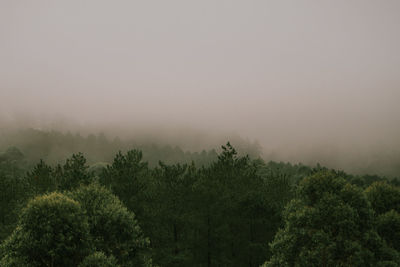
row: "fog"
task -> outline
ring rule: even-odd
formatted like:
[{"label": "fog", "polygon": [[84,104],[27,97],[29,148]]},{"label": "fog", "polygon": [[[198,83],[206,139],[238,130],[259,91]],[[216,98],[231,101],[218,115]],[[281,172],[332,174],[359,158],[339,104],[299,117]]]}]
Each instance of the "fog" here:
[{"label": "fog", "polygon": [[400,30],[400,2],[396,0],[378,1],[366,0],[302,1],[214,1],[210,0],[194,1],[109,1],[97,0],[75,1],[29,1],[1,0],[0,5],[0,110],[3,129],[13,124],[23,127],[45,127],[66,130],[106,131],[114,135],[125,136],[136,131],[157,135],[166,134],[172,143],[175,132],[181,136],[188,130],[187,142],[195,142],[199,136],[206,147],[207,135],[217,140],[234,135],[260,143],[264,149],[264,157],[278,160],[311,163],[321,162],[330,166],[352,171],[377,162],[383,168],[400,168]]}]

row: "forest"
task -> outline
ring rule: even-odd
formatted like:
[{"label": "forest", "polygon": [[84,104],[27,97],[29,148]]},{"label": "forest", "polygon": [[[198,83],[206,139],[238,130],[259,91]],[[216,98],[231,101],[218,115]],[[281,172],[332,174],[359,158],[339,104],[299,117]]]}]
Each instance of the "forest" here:
[{"label": "forest", "polygon": [[118,139],[110,140],[102,134],[84,136],[29,129],[1,139],[0,170],[0,266],[209,266],[400,266],[400,179],[372,175],[355,175],[318,165],[312,166],[263,160],[256,146],[245,142],[227,143],[213,150],[198,152],[185,151],[177,147],[155,144],[140,144]]},{"label": "forest", "polygon": [[0,267],[400,267],[400,1],[355,0],[327,1],[292,0],[284,1],[207,0],[195,1],[179,0],[129,1],[90,0],[81,1],[21,0],[0,0]]}]

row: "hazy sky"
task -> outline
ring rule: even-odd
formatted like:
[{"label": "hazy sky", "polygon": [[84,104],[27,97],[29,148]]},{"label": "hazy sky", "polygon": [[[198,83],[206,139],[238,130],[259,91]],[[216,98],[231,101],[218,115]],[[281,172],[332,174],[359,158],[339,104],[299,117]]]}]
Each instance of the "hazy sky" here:
[{"label": "hazy sky", "polygon": [[0,112],[6,116],[24,112],[39,117],[63,115],[83,123],[101,123],[129,121],[138,124],[144,123],[192,126],[207,131],[217,130],[237,132],[245,137],[255,138],[268,146],[282,147],[307,145],[358,144],[365,147],[382,143],[399,148],[400,125],[400,0],[333,0],[329,1],[283,0],[269,1],[175,0],[145,1],[55,0],[0,0]]}]

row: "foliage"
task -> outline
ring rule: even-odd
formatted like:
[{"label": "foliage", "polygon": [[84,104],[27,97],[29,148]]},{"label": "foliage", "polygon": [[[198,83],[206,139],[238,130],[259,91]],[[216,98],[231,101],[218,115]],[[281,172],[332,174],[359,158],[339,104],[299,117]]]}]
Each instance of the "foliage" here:
[{"label": "foliage", "polygon": [[47,165],[43,160],[39,160],[41,161],[34,167],[32,171],[27,173],[26,177],[26,181],[27,181],[29,185],[29,189],[31,190],[33,195],[37,195],[46,193],[51,192],[56,190],[58,184],[53,174],[53,170],[51,166]]},{"label": "foliage", "polygon": [[148,244],[148,240],[144,236],[137,222],[133,213],[127,210],[115,195],[105,188],[95,184],[81,187],[69,194],[70,197],[79,202],[85,211],[88,218],[90,236],[92,249],[103,252],[109,256],[114,256],[119,264],[123,266],[138,265],[143,261],[143,253]]},{"label": "foliage", "polygon": [[2,249],[4,253],[2,262],[12,265],[18,262],[27,262],[33,266],[75,266],[79,264],[87,253],[89,246],[88,240],[89,234],[89,229],[86,217],[79,203],[59,193],[53,193],[37,197],[30,201],[25,209],[21,212],[21,216],[17,227],[9,238],[4,243]]},{"label": "foliage", "polygon": [[395,210],[396,212],[400,213],[400,187],[395,186],[391,185],[384,181],[382,182],[376,182],[374,183],[366,189],[366,194],[368,198],[371,203],[372,207],[377,214],[382,214],[391,210]]},{"label": "foliage", "polygon": [[[218,156],[218,161],[214,162],[209,168],[203,168],[199,170],[198,177],[194,184],[196,199],[194,206],[196,213],[198,231],[196,236],[198,249],[197,256],[197,261],[209,266],[219,265],[236,266],[241,266],[245,265],[256,266],[260,265],[268,254],[268,248],[265,244],[272,238],[273,234],[280,224],[280,207],[275,195],[268,194],[274,190],[270,186],[270,177],[262,177],[258,175],[256,165],[246,156],[238,156],[236,150],[228,143],[222,147],[222,152]],[[282,185],[280,193],[286,195],[290,188]]]},{"label": "foliage", "polygon": [[87,171],[88,167],[86,164],[86,160],[82,153],[73,154],[71,158],[67,160],[63,168],[59,168],[59,175],[61,176],[59,189],[64,190],[70,190],[77,187],[82,184],[85,185],[89,184],[91,181],[91,177]]},{"label": "foliage", "polygon": [[13,167],[11,172],[8,170],[10,166],[9,165],[5,168],[0,167],[0,194],[1,192],[0,201],[0,241],[4,239],[12,230],[15,226],[18,217],[18,213],[21,207],[27,198],[26,193],[28,189],[28,184],[18,175],[22,176],[22,172],[17,167]]},{"label": "foliage", "polygon": [[[79,260],[69,256],[65,263],[74,266],[115,266],[153,266],[153,262],[160,266],[258,266],[268,260],[267,264],[273,266],[318,266],[357,265],[396,266],[400,263],[399,244],[399,189],[396,181],[373,175],[355,176],[339,171],[334,171],[318,165],[314,168],[300,164],[294,164],[253,159],[237,152],[229,142],[223,147],[218,155],[215,151],[187,154],[178,148],[153,146],[144,147],[148,157],[140,150],[124,150],[127,144],[120,140],[109,142],[105,137],[91,135],[86,137],[50,133],[45,137],[39,132],[37,142],[43,142],[41,153],[53,153],[51,147],[59,143],[62,147],[66,141],[71,150],[86,147],[85,152],[96,153],[103,143],[110,148],[107,153],[111,153],[116,146],[121,149],[113,158],[103,156],[98,158],[112,163],[100,162],[90,165],[82,153],[74,154],[62,164],[51,165],[43,160],[32,166],[25,155],[13,147],[0,155],[0,239],[9,238],[1,244],[0,266],[43,266],[38,255],[33,262],[29,257],[34,252],[33,246],[41,247],[40,255],[55,255],[57,247],[68,241],[64,237],[80,231],[79,222],[84,222],[85,234],[79,252],[71,248],[68,253],[79,255]],[[40,206],[38,213],[45,222],[38,218],[32,225],[22,224],[26,211],[37,200],[50,198],[54,205],[51,209],[44,205]],[[58,226],[63,220],[76,222],[65,235],[56,235],[54,243],[44,238],[64,229]],[[75,204],[78,211],[55,216],[57,210],[64,210],[65,202]],[[52,233],[38,236],[27,235],[27,230]],[[82,216],[84,221],[70,218]],[[33,200],[26,205],[29,198]]]},{"label": "foliage", "polygon": [[377,230],[379,234],[385,241],[388,249],[392,249],[394,254],[397,254],[400,258],[400,187],[390,184],[384,181],[372,183],[365,191],[367,196],[371,203],[376,215]]},{"label": "foliage", "polygon": [[297,197],[290,202],[286,208],[284,213],[285,227],[279,230],[271,244],[273,255],[265,266],[374,266],[379,265],[382,242],[373,225],[373,211],[363,193],[359,188],[346,182],[343,178],[339,177],[334,173],[325,171],[313,175],[303,180],[299,187]]},{"label": "foliage", "polygon": [[115,193],[128,208],[134,211],[140,217],[143,213],[143,206],[144,196],[143,194],[146,190],[148,175],[148,164],[142,161],[142,152],[137,150],[129,150],[126,154],[118,153],[115,157],[112,165],[106,167],[99,176],[99,180],[102,184],[111,189],[113,193]]},{"label": "foliage", "polygon": [[380,236],[383,237],[389,247],[391,247],[400,252],[400,214],[394,210],[392,210],[378,216],[377,221],[377,230]]},{"label": "foliage", "polygon": [[167,165],[160,162],[159,167],[154,170],[152,174],[152,182],[149,188],[149,192],[156,192],[156,194],[150,196],[146,211],[146,223],[144,226],[150,235],[154,252],[153,259],[163,266],[187,266],[193,259],[193,251],[192,247],[194,246],[193,233],[195,229],[194,218],[195,211],[193,205],[193,192],[192,188],[196,171],[193,165],[189,166],[185,164]]}]

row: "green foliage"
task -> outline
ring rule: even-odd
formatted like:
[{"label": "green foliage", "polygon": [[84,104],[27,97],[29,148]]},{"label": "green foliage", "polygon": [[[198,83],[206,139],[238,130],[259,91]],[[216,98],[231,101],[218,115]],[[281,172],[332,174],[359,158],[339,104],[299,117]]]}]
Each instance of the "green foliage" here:
[{"label": "green foliage", "polygon": [[15,228],[18,216],[18,212],[25,202],[28,197],[29,185],[24,178],[23,180],[25,163],[25,157],[17,148],[12,147],[0,155],[0,242],[9,235],[11,231]]},{"label": "green foliage", "polygon": [[392,210],[378,216],[377,221],[377,230],[380,236],[386,241],[388,246],[391,247],[400,252],[400,214],[394,210]]},{"label": "green foliage", "polygon": [[[128,211],[117,198],[110,191],[96,184],[81,187],[72,192],[67,192],[67,195],[55,192],[50,194],[39,196],[30,201],[21,213],[20,219],[16,228],[9,238],[1,245],[0,266],[79,266],[115,266],[119,264],[123,266],[151,266],[148,250],[149,241],[144,236],[132,212]],[[89,254],[95,251],[102,251],[97,253]]]},{"label": "green foliage", "polygon": [[384,181],[385,182],[376,182],[374,183],[366,189],[366,194],[374,210],[378,215],[387,212],[391,210],[395,210],[396,212],[400,213],[400,187],[395,186],[391,185]]},{"label": "green foliage", "polygon": [[81,185],[88,185],[93,179],[93,174],[87,169],[89,168],[86,164],[86,160],[82,153],[73,154],[72,157],[67,159],[64,165],[59,164],[54,168],[47,164],[42,160],[36,165],[34,167],[32,171],[28,172],[25,179],[28,184],[30,192],[33,196],[58,190],[71,190],[80,186]]},{"label": "green foliage", "polygon": [[[268,252],[268,248],[265,244],[271,239],[280,222],[279,209],[281,208],[275,198],[276,195],[269,194],[273,189],[269,187],[270,177],[262,177],[257,174],[257,169],[247,156],[242,157],[238,156],[236,151],[229,143],[222,147],[222,152],[218,157],[218,161],[214,162],[209,168],[203,168],[199,170],[198,177],[194,184],[196,199],[194,206],[198,223],[198,230],[195,236],[198,241],[197,261],[209,266],[242,266],[246,265],[257,266],[263,262]],[[280,188],[282,194],[286,195],[285,189],[290,191],[290,186]]]},{"label": "green foliage", "polygon": [[62,169],[63,170],[59,169],[58,175],[61,176],[59,189],[63,190],[70,190],[76,188],[80,185],[88,185],[91,181],[91,177],[87,171],[88,167],[86,164],[86,160],[82,153],[73,154],[71,158],[66,160],[66,162]]},{"label": "green foliage", "polygon": [[114,257],[112,256],[107,256],[102,252],[96,252],[92,254],[91,254],[84,259],[79,265],[78,267],[118,267],[118,265]]},{"label": "green foliage", "polygon": [[372,183],[365,191],[367,196],[371,203],[376,215],[377,230],[380,236],[385,240],[388,250],[392,249],[393,250],[392,254],[396,254],[400,259],[400,187],[390,184],[384,181]]},{"label": "green foliage", "polygon": [[51,193],[51,194],[38,197],[30,201],[25,209],[23,209],[18,225],[10,237],[6,240],[2,246],[2,266],[12,266],[19,262],[27,262],[31,266],[76,266],[80,263],[87,253],[89,248],[89,229],[86,216],[79,203],[59,193]]},{"label": "green foliage", "polygon": [[342,178],[331,172],[324,171],[313,175],[303,180],[300,184],[297,196],[286,208],[284,213],[285,227],[279,230],[271,244],[273,255],[266,266],[376,266],[380,260],[379,256],[382,243],[373,226],[373,212],[361,189],[349,184]]},{"label": "green foliage", "polygon": [[[395,180],[389,182],[384,178],[377,176],[354,176],[338,171],[330,171],[320,166],[313,168],[303,165],[252,159],[237,152],[230,143],[226,144],[218,155],[214,150],[188,154],[178,148],[142,145],[146,154],[138,150],[117,153],[114,159],[110,158],[116,147],[122,150],[128,143],[117,139],[111,143],[103,136],[91,135],[87,137],[64,135],[55,132],[37,136],[41,153],[49,153],[45,158],[49,159],[55,143],[57,154],[67,156],[64,140],[72,150],[83,148],[92,155],[105,144],[108,148],[102,151],[96,161],[110,161],[112,165],[102,162],[88,166],[86,158],[80,153],[68,158],[64,164],[52,166],[42,161],[28,169],[24,155],[14,148],[0,155],[0,239],[10,235],[1,245],[0,266],[49,266],[51,259],[55,266],[153,266],[153,262],[161,266],[258,266],[270,258],[266,264],[270,266],[361,266],[398,266],[400,262],[399,245],[399,192]],[[21,211],[28,199],[34,197],[28,206]],[[77,232],[82,238],[76,241]],[[21,218],[17,224],[18,213]]]},{"label": "green foliage", "polygon": [[143,205],[144,197],[143,193],[145,192],[148,178],[148,164],[142,161],[142,152],[137,150],[129,150],[126,154],[118,153],[115,157],[111,166],[107,166],[105,170],[100,174],[99,179],[100,183],[111,189],[113,193],[115,193],[128,208],[135,211],[140,217],[143,213]]},{"label": "green foliage", "polygon": [[[264,262],[268,251],[267,242],[271,240],[280,223],[280,213],[284,204],[290,199],[291,185],[279,176],[274,177],[257,175],[257,168],[264,163],[255,164],[246,156],[238,156],[236,150],[228,143],[223,149],[217,160],[209,166],[198,169],[194,165],[180,164],[169,165],[160,162],[158,167],[151,170],[146,169],[139,174],[133,171],[129,177],[142,176],[142,180],[131,179],[132,183],[142,181],[144,193],[140,191],[135,205],[142,207],[143,211],[140,216],[140,221],[145,233],[150,237],[154,262],[162,266],[195,266],[218,265],[241,266],[245,265],[256,266]],[[122,157],[117,155],[118,162]],[[114,179],[115,175],[108,175]],[[115,171],[120,168],[115,166]]]},{"label": "green foliage", "polygon": [[1,195],[0,200],[0,241],[7,237],[15,226],[18,217],[18,213],[22,204],[26,198],[26,192],[28,188],[26,183],[19,176],[15,176],[7,172],[0,168],[0,191]]},{"label": "green foliage", "polygon": [[81,187],[69,194],[70,197],[80,203],[88,218],[90,237],[91,235],[91,247],[95,250],[104,252],[106,255],[115,257],[118,263],[124,266],[138,265],[143,264],[143,254],[148,245],[148,241],[144,236],[137,222],[133,213],[127,210],[115,195],[105,188],[95,184]]},{"label": "green foliage", "polygon": [[146,211],[146,223],[144,226],[151,235],[153,249],[155,253],[153,257],[157,262],[163,266],[188,266],[193,258],[193,250],[191,249],[194,245],[193,232],[195,230],[194,219],[195,210],[193,208],[193,192],[192,188],[196,171],[193,165],[166,165],[160,162],[159,167],[152,172],[153,182],[149,187],[149,191],[155,194],[150,196]]},{"label": "green foliage", "polygon": [[58,184],[54,176],[52,167],[48,165],[42,160],[40,160],[40,161],[33,169],[33,171],[27,173],[27,175],[26,179],[29,185],[29,189],[32,191],[33,195],[37,195],[49,192],[55,191],[57,188]]}]

